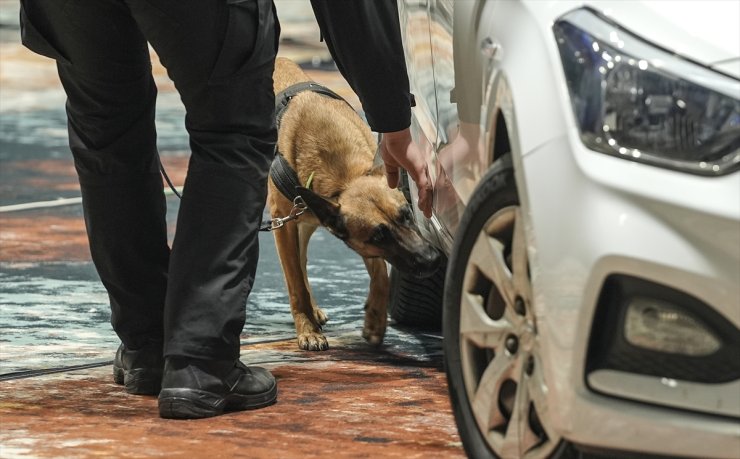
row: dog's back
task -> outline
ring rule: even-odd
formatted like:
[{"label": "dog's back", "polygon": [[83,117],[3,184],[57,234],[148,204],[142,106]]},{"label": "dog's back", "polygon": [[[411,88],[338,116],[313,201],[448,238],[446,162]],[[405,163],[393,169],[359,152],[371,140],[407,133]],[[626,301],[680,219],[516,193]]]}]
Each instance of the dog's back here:
[{"label": "dog's back", "polygon": [[[311,91],[304,91],[292,98],[289,105],[281,120],[278,142],[278,148],[298,174],[301,183],[305,183],[313,173],[315,191],[325,196],[334,196],[340,193],[352,179],[363,175],[371,168],[376,147],[376,142],[368,126],[346,102],[329,98]],[[297,83],[311,81],[307,74],[296,64],[289,59],[278,58],[275,65],[274,88],[277,93]]]},{"label": "dog's back", "polygon": [[303,70],[298,65],[291,60],[283,57],[277,57],[275,64],[275,69],[273,77],[274,90],[276,94],[282,91],[288,87],[297,83],[310,80]]}]

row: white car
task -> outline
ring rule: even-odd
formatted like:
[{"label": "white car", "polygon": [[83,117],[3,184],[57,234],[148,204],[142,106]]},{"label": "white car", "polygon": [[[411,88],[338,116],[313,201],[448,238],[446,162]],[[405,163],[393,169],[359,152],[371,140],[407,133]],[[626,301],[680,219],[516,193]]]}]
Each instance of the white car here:
[{"label": "white car", "polygon": [[[412,127],[417,144],[426,154],[435,186],[434,217],[428,221],[415,209],[424,233],[448,254],[442,315],[446,371],[458,429],[468,456],[513,458],[572,457],[585,453],[733,458],[740,457],[740,107],[740,1],[671,1],[405,0],[398,5],[412,92],[416,98]],[[434,288],[442,285],[440,278],[408,280],[395,273],[395,315],[434,314]]]}]

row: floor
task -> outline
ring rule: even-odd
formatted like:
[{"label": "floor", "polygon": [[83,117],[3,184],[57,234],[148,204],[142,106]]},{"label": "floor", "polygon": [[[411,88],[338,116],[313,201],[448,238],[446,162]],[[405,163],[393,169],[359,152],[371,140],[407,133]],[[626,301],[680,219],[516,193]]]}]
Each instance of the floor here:
[{"label": "floor", "polygon": [[[307,458],[323,456],[369,458],[464,458],[448,398],[438,330],[411,330],[391,325],[383,345],[376,348],[365,343],[360,334],[367,279],[361,260],[325,231],[312,239],[310,273],[320,303],[331,317],[325,331],[331,348],[321,353],[298,350],[281,277],[270,235],[261,236],[262,252],[257,281],[248,306],[248,319],[242,339],[242,360],[269,368],[279,380],[279,403],[267,408],[195,421],[162,420],[157,416],[156,397],[132,396],[113,383],[111,360],[118,342],[110,327],[106,296],[91,265],[79,203],[79,190],[66,146],[64,98],[51,61],[31,54],[18,43],[16,1],[0,0],[0,213],[0,458],[186,457]],[[303,2],[282,1],[277,6],[285,10],[280,54],[300,62],[313,79],[330,87],[358,106],[356,98],[331,63]],[[176,184],[182,183],[187,162],[187,142],[181,119],[184,113],[174,89],[153,54],[155,73],[160,90],[158,121],[160,152],[168,173]],[[176,197],[168,197],[168,221],[172,232],[178,204]]]},{"label": "floor", "polygon": [[187,421],[163,420],[156,415],[156,397],[129,395],[112,382],[110,365],[0,382],[0,453],[1,457],[78,458],[97,457],[191,457],[308,458],[314,457],[399,458],[445,458],[464,457],[451,416],[445,381],[437,359],[427,359],[402,351],[389,352],[367,349],[354,333],[330,336],[331,351],[310,354],[298,351],[293,339],[246,346],[241,358],[250,363],[259,363],[271,370],[279,382],[279,402],[273,406],[256,411],[232,413],[209,419]]}]

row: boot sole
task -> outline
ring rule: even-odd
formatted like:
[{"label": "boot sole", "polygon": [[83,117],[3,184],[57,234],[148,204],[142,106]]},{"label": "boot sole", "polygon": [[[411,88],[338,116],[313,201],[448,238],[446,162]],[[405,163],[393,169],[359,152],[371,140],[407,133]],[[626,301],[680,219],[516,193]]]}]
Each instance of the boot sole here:
[{"label": "boot sole", "polygon": [[159,395],[158,404],[160,417],[168,419],[199,419],[217,416],[229,411],[239,411],[257,409],[274,404],[277,399],[277,384],[275,384],[265,393],[248,395],[230,394],[225,396],[200,390],[183,388],[173,389],[162,389]]},{"label": "boot sole", "polygon": [[125,389],[129,394],[138,395],[156,395],[160,393],[161,386],[162,372],[153,370],[149,368],[138,368],[127,371],[125,369],[114,364],[113,369],[113,379],[116,384],[123,385]]}]

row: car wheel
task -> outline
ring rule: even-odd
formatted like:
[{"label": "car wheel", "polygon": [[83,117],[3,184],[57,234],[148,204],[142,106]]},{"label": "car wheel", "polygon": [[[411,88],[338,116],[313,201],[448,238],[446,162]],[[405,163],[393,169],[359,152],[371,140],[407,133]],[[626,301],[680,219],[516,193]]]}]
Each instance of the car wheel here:
[{"label": "car wheel", "polygon": [[531,307],[531,284],[523,224],[510,154],[497,161],[481,181],[470,200],[457,231],[448,266],[443,310],[445,361],[451,400],[459,433],[468,456],[476,458],[540,458],[569,456],[572,450],[548,424],[546,389],[537,336],[537,327]]},{"label": "car wheel", "polygon": [[432,276],[420,278],[399,271],[392,266],[390,270],[390,294],[389,313],[391,318],[399,325],[427,328],[437,330],[441,329],[442,313],[442,301],[446,264],[442,263]]}]

